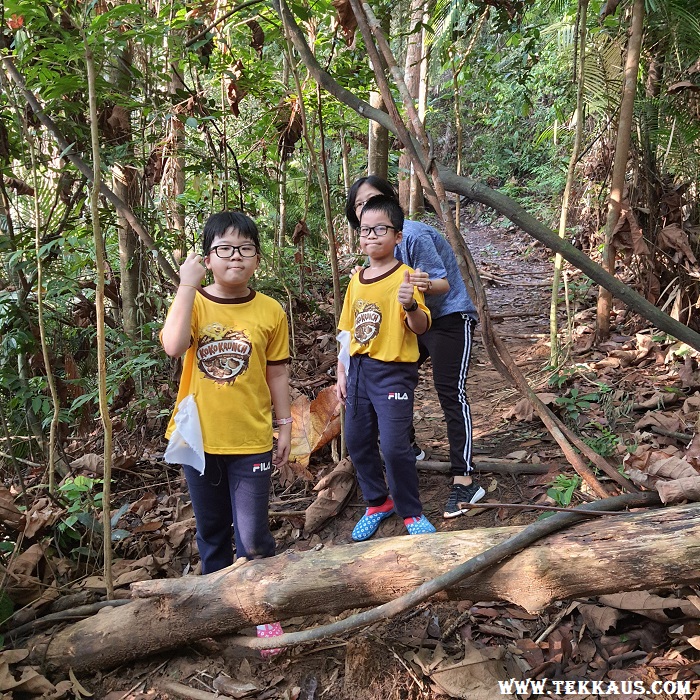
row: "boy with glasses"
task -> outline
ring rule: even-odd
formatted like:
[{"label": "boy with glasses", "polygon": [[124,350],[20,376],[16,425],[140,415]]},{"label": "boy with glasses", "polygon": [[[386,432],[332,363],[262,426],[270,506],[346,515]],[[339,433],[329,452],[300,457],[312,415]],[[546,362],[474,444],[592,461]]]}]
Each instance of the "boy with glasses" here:
[{"label": "boy with glasses", "polygon": [[[289,457],[292,423],[287,370],[289,351],[287,318],[278,301],[250,289],[248,285],[260,262],[259,234],[255,223],[243,213],[226,211],[210,216],[203,230],[203,257],[192,252],[180,267],[180,283],[161,333],[161,343],[170,357],[185,355],[175,410],[165,436],[175,440],[184,420],[191,420],[190,428],[201,429],[202,454],[191,444],[189,464],[183,465],[196,519],[197,539],[203,574],[212,573],[233,564],[232,526],[236,545],[236,556],[250,559],[274,556],[276,543],[269,529],[268,510],[270,479],[273,467],[283,466]],[[275,636],[283,633],[279,623],[258,626],[258,636]],[[272,454],[273,438],[272,405],[279,430],[276,454]],[[208,269],[213,273],[213,283],[200,287]],[[268,657],[275,649],[262,653]]]},{"label": "boy with glasses", "polygon": [[[435,529],[422,512],[414,454],[409,436],[413,413],[414,391],[418,380],[417,361],[419,355],[417,337],[430,327],[430,315],[422,295],[409,280],[413,270],[394,257],[395,246],[401,241],[404,216],[399,203],[388,197],[374,197],[365,204],[361,214],[359,231],[361,251],[369,258],[369,265],[350,279],[338,328],[350,332],[350,365],[347,369],[338,361],[337,397],[346,404],[346,441],[363,495],[369,506],[353,530],[352,537],[356,542],[366,540],[376,532],[382,520],[397,512],[403,520],[410,535],[432,533]],[[385,478],[378,443],[380,437],[386,472]]]},{"label": "boy with glasses", "polygon": [[[474,331],[478,316],[461,275],[456,257],[450,245],[443,235],[433,227],[418,221],[407,220],[404,225],[403,237],[395,252],[397,258],[416,270],[411,280],[425,294],[426,304],[431,313],[431,328],[419,338],[419,367],[430,357],[432,361],[433,382],[445,417],[451,467],[452,488],[443,513],[443,518],[455,518],[468,511],[469,505],[477,502],[485,496],[485,490],[474,480],[472,418],[466,384],[470,363]],[[346,205],[346,217],[353,228],[359,227],[359,218],[364,205],[371,197],[382,195],[398,200],[395,188],[384,179],[374,175],[357,179],[349,190]],[[417,460],[425,459],[425,453],[415,442],[415,431],[411,425],[411,437]]]}]

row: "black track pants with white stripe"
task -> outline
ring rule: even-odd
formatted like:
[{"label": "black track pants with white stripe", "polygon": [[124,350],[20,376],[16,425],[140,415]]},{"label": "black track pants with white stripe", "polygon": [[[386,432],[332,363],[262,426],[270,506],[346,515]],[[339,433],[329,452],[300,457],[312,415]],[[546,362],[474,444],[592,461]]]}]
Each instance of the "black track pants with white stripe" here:
[{"label": "black track pants with white stripe", "polygon": [[466,314],[453,313],[433,320],[431,327],[427,332],[419,337],[420,357],[419,366],[430,356],[432,363],[434,383],[446,421],[447,433],[450,449],[451,472],[453,476],[468,475],[472,470],[472,418],[466,390],[466,384],[472,347],[472,340],[475,321]]}]

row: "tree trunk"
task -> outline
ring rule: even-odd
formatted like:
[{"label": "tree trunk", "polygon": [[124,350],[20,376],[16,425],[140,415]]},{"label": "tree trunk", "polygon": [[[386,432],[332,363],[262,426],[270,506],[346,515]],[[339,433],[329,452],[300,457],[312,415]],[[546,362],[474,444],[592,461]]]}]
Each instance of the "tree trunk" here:
[{"label": "tree trunk", "polygon": [[105,281],[106,261],[103,248],[104,245],[99,214],[100,189],[101,183],[100,148],[96,88],[96,73],[92,51],[89,46],[87,36],[83,34],[88,85],[91,143],[93,163],[93,177],[90,206],[95,254],[96,278],[95,303],[99,409],[104,433],[103,456],[104,461],[103,500],[103,530],[104,578],[107,597],[110,601],[113,597],[111,520],[110,516],[112,451],[112,425],[109,409],[107,391],[106,335],[105,320]]},{"label": "tree trunk", "polygon": [[[613,233],[620,217],[631,137],[634,120],[634,104],[639,66],[641,45],[643,36],[644,0],[635,0],[632,12],[631,26],[624,73],[624,79],[611,184],[608,213],[605,229],[603,255],[603,266],[611,276],[615,274],[615,251],[612,243]],[[596,334],[599,341],[608,338],[610,330],[610,315],[612,308],[612,293],[602,286],[599,291],[597,310],[597,325]]]},{"label": "tree trunk", "polygon": [[287,223],[287,161],[280,159],[278,166],[278,223],[276,235],[276,242],[277,254],[281,251],[285,244],[285,235]]},{"label": "tree trunk", "polygon": [[[140,261],[141,244],[137,235],[123,212],[117,212],[117,221],[120,273],[120,289],[122,322],[124,331],[129,338],[136,339],[140,328],[138,313],[138,298],[141,266]],[[133,163],[133,150],[131,120],[131,113],[119,105],[113,107],[112,120],[115,125],[112,141],[116,144],[124,145],[124,158],[112,166],[112,188],[115,193],[132,211],[137,209],[140,203],[137,173]],[[131,78],[132,54],[130,44],[117,57],[111,78],[118,94],[127,96],[131,93]]]},{"label": "tree trunk", "polygon": [[[579,57],[578,70],[574,69],[577,80],[576,106],[574,114],[575,126],[575,137],[569,162],[566,182],[561,205],[559,228],[559,236],[563,239],[566,235],[566,229],[570,195],[573,185],[583,137],[584,108],[583,95],[585,72],[588,0],[579,0],[578,7],[578,19],[579,33],[577,38],[579,47]],[[552,290],[550,306],[550,366],[557,369],[559,365],[558,311],[559,307],[559,288],[563,263],[563,257],[558,252],[555,257],[552,282]]]},{"label": "tree trunk", "polygon": [[[258,623],[320,613],[334,615],[349,609],[373,606],[391,601],[521,531],[516,526],[458,531],[415,537],[394,537],[303,552],[288,551],[276,557],[244,562],[210,575],[136,583],[132,588],[135,600],[75,624],[60,632],[31,639],[32,658],[46,662],[51,667],[72,667],[75,671],[110,667],[190,643],[196,639],[227,634]],[[700,504],[687,505],[596,518],[544,539],[505,561],[446,590],[442,597],[458,600],[506,600],[535,612],[558,600],[700,581],[700,550],[695,544],[700,536]]]},{"label": "tree trunk", "polygon": [[[283,153],[280,153],[279,161],[277,170],[278,176],[278,224],[275,238],[276,242],[275,248],[273,252],[273,259],[278,260],[281,268],[282,250],[285,244],[285,237],[287,226],[287,162],[283,157]],[[289,95],[290,61],[286,52],[283,55],[283,63],[282,82]]]},{"label": "tree trunk", "polygon": [[[179,249],[183,260],[188,254],[188,244],[186,239],[185,212],[181,197],[185,192],[185,160],[184,156],[185,148],[185,126],[176,114],[178,95],[185,91],[185,86],[174,62],[171,66],[172,75],[169,90],[173,104],[171,117],[168,121],[168,131],[166,157],[164,167],[163,186],[165,190],[167,205],[165,209],[165,214],[170,228],[178,233]],[[175,41],[179,41],[179,36],[175,35]],[[227,174],[226,179],[227,184],[229,179]],[[225,143],[224,154],[226,154]]]},{"label": "tree trunk", "polygon": [[645,232],[647,237],[652,241],[656,241],[662,218],[660,214],[660,200],[663,190],[660,185],[663,174],[663,168],[659,169],[658,154],[658,140],[660,117],[659,97],[662,89],[665,66],[664,60],[666,36],[653,37],[650,44],[653,55],[649,62],[645,89],[646,97],[644,108],[641,114],[642,164],[644,176],[643,180],[645,192],[645,205],[649,212],[641,219],[646,221]]},{"label": "tree trunk", "polygon": [[[420,33],[420,62],[418,70],[419,77],[418,82],[417,104],[419,119],[424,125],[426,120],[428,97],[428,53],[426,47],[427,37],[425,27],[422,27]],[[409,213],[412,216],[425,212],[425,203],[422,185],[416,173],[412,171],[410,183],[410,190]],[[427,24],[429,20],[429,16],[424,7],[422,19],[423,24]]]},{"label": "tree trunk", "polygon": [[[404,76],[404,80],[411,96],[415,102],[420,100],[421,89],[425,90],[425,85],[421,86],[421,78],[425,76],[427,81],[427,72],[423,73],[423,65],[425,61],[423,54],[423,40],[424,34],[422,26],[426,5],[426,0],[411,0],[409,27],[409,33],[407,41]],[[400,185],[400,197],[404,196],[401,202],[407,215],[412,215],[423,210],[423,197],[421,184],[408,158],[403,165],[405,169],[404,181]]]},{"label": "tree trunk", "polygon": [[[346,198],[352,185],[352,178],[350,173],[349,154],[349,148],[346,141],[345,128],[341,127],[339,131],[340,141],[343,183],[345,196]],[[348,220],[347,227],[347,244],[350,250],[357,250],[359,247],[353,227]],[[371,148],[372,141],[372,137],[370,133],[369,143]],[[385,160],[386,165],[388,166],[388,151]],[[371,125],[376,123],[370,120],[369,123],[371,132]],[[371,163],[371,159],[368,155],[368,162]],[[377,124],[378,128],[382,129],[384,128]],[[308,195],[307,197],[307,211],[308,209]],[[387,139],[388,144],[388,132],[386,132]],[[371,171],[367,174],[372,174]]]},{"label": "tree trunk", "polygon": [[[387,180],[388,175],[389,133],[387,129],[379,124],[375,121],[369,119],[368,165],[367,174],[377,176]],[[381,96],[378,92],[372,91],[370,94],[370,104],[376,108],[386,112]]]},{"label": "tree trunk", "polygon": [[[375,175],[384,179],[389,180],[388,164],[389,160],[389,130],[377,121],[369,120],[368,164],[367,175]],[[370,106],[388,114],[380,93],[374,90],[369,93]],[[390,32],[391,16],[391,10],[387,8],[382,19],[382,24],[386,31]]]}]

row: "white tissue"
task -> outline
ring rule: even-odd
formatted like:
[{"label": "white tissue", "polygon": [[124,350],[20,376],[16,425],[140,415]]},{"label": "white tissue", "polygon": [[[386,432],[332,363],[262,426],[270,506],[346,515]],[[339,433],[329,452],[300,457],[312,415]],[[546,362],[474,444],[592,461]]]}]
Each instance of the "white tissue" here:
[{"label": "white tissue", "polygon": [[340,345],[340,350],[338,354],[338,359],[345,369],[346,375],[349,369],[350,361],[350,356],[349,351],[351,339],[350,331],[343,330],[339,332],[336,338]]},{"label": "white tissue", "polygon": [[175,429],[171,436],[166,450],[164,454],[164,460],[169,463],[184,464],[192,467],[203,474],[205,469],[205,461],[202,432],[197,406],[192,393],[181,401],[174,419]]}]

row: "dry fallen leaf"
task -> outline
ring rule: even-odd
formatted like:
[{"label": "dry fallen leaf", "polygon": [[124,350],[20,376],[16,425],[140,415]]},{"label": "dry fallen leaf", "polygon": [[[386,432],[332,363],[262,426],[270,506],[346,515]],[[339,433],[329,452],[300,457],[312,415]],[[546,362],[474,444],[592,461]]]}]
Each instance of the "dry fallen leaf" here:
[{"label": "dry fallen leaf", "polygon": [[[683,402],[682,409],[683,414],[686,414],[700,410],[700,394],[696,392],[691,396],[690,396]],[[697,433],[693,439],[700,437]]]},{"label": "dry fallen leaf", "polygon": [[529,422],[533,420],[534,412],[531,402],[526,398],[522,398],[517,402],[515,406],[510,409],[503,414],[503,419],[508,420],[513,419],[517,421],[522,421]]},{"label": "dry fallen leaf", "polygon": [[258,686],[252,683],[244,683],[235,679],[219,674],[212,684],[214,689],[219,693],[225,696],[235,698],[242,698],[259,690]]},{"label": "dry fallen leaf", "polygon": [[101,475],[104,473],[104,460],[103,455],[99,455],[94,453],[88,453],[72,461],[71,468],[74,471],[81,471]]},{"label": "dry fallen leaf", "polygon": [[606,606],[581,604],[579,609],[587,626],[594,631],[600,633],[604,633],[616,625],[621,616],[620,612],[616,609]]},{"label": "dry fallen leaf", "polygon": [[54,690],[54,685],[32,668],[27,666],[11,671],[9,665],[19,663],[25,659],[30,652],[26,649],[19,649],[0,652],[0,691],[15,690],[34,695],[40,695]]},{"label": "dry fallen leaf", "polygon": [[14,498],[11,492],[3,486],[0,486],[0,521],[15,530],[22,530],[24,519],[23,515],[16,506],[14,502]]},{"label": "dry fallen leaf", "polygon": [[654,461],[653,457],[646,470],[649,475],[661,477],[672,480],[698,476],[698,472],[684,459],[676,456],[672,456]]},{"label": "dry fallen leaf", "polygon": [[332,4],[336,10],[338,23],[342,28],[346,43],[349,47],[353,44],[355,32],[358,24],[351,6],[348,0],[332,0]]},{"label": "dry fallen leaf", "polygon": [[43,559],[45,554],[43,546],[38,543],[31,546],[12,560],[10,567],[7,571],[6,589],[10,597],[16,604],[25,605],[40,597],[45,588],[37,577],[32,575],[39,563]]},{"label": "dry fallen leaf", "polygon": [[339,413],[340,405],[336,396],[334,387],[326,387],[320,391],[315,399],[311,401],[304,395],[299,396],[292,404],[291,410],[294,421],[292,426],[290,464],[294,471],[308,479],[313,478],[306,468],[308,466],[311,454],[326,444],[340,433],[340,417]]},{"label": "dry fallen leaf", "polygon": [[694,476],[682,478],[671,481],[658,481],[655,486],[663,503],[666,504],[682,501],[700,501],[700,473]]},{"label": "dry fallen leaf", "polygon": [[644,239],[643,232],[630,205],[629,200],[625,197],[622,202],[620,216],[616,225],[613,231],[613,245],[617,251],[621,252],[627,260],[633,255],[650,255],[650,251]]},{"label": "dry fallen leaf", "polygon": [[340,461],[331,473],[323,477],[313,489],[318,493],[316,500],[305,510],[305,521],[304,534],[309,535],[317,530],[330,518],[338,514],[347,500],[354,490],[355,486],[355,473],[351,460],[348,458]]},{"label": "dry fallen leaf", "polygon": [[24,533],[25,537],[31,539],[35,537],[37,533],[50,527],[60,519],[65,511],[47,498],[41,498],[34,502],[25,515],[25,522]]},{"label": "dry fallen leaf", "polygon": [[696,260],[689,243],[687,234],[677,223],[672,223],[662,229],[658,236],[657,243],[661,248],[672,249],[682,254],[689,260],[691,264],[696,264]]},{"label": "dry fallen leaf", "polygon": [[165,534],[165,538],[168,543],[175,550],[179,549],[186,538],[191,538],[194,536],[195,528],[195,519],[193,517],[188,519],[171,524],[167,529]]},{"label": "dry fallen leaf", "polygon": [[466,641],[465,656],[461,661],[441,655],[437,663],[431,663],[426,672],[440,693],[449,695],[450,697],[474,700],[491,700],[496,697],[509,697],[503,694],[497,682],[507,680],[511,673],[507,672],[503,659],[505,650],[500,647],[489,647],[480,649]]},{"label": "dry fallen leaf", "polygon": [[600,596],[598,600],[604,605],[623,610],[633,611],[656,619],[666,620],[669,618],[662,612],[666,609],[681,609],[686,616],[694,618],[700,618],[700,610],[691,602],[681,598],[657,596],[643,591],[619,593]]},{"label": "dry fallen leaf", "polygon": [[141,518],[149,511],[156,506],[158,500],[156,494],[151,491],[147,491],[135,502],[129,507],[129,512],[133,513]]},{"label": "dry fallen leaf", "polygon": [[645,414],[635,425],[635,430],[639,430],[646,427],[655,426],[674,432],[679,431],[682,427],[679,415],[669,415],[656,411]]}]

